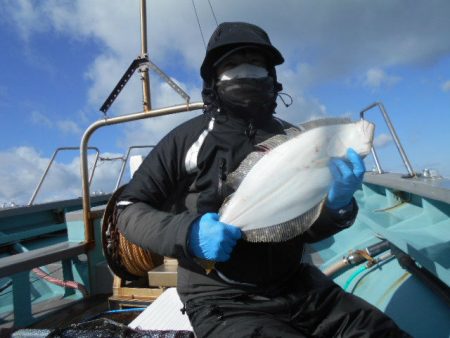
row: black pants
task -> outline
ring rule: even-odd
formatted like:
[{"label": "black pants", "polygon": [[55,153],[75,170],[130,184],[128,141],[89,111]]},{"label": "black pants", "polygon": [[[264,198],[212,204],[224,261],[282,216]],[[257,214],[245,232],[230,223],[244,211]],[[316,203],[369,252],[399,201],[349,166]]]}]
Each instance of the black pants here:
[{"label": "black pants", "polygon": [[358,297],[344,291],[316,268],[310,265],[302,264],[301,269],[286,285],[281,294],[274,296],[260,295],[245,293],[230,296],[225,294],[220,296],[197,298],[188,302],[185,307],[197,337],[224,337],[228,338],[245,337],[355,337],[409,337],[388,317],[376,308]]}]

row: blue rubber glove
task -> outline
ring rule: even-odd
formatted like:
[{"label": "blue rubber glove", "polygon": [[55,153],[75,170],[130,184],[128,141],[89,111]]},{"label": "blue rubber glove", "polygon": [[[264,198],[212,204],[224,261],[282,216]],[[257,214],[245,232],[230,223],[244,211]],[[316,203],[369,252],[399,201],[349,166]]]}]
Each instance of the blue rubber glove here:
[{"label": "blue rubber glove", "polygon": [[242,236],[240,228],[220,222],[218,213],[206,213],[192,224],[189,237],[189,248],[196,257],[207,260],[222,262],[227,261],[230,257],[231,253],[237,242]]},{"label": "blue rubber glove", "polygon": [[355,191],[361,187],[365,170],[364,162],[357,152],[350,147],[347,151],[347,161],[337,158],[331,160],[330,165],[330,170],[334,180],[327,197],[327,206],[329,209],[336,210],[349,206]]}]

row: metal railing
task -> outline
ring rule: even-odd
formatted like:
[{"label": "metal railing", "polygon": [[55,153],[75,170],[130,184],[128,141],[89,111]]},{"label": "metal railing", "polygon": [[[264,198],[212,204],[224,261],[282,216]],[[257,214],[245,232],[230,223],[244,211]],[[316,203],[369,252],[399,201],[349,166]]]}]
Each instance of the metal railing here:
[{"label": "metal railing", "polygon": [[130,146],[125,156],[125,157],[122,158],[123,161],[120,172],[119,171],[119,176],[115,186],[114,191],[118,189],[122,180],[122,179],[129,156],[132,149],[152,148],[155,146],[153,145],[141,145],[139,146]]},{"label": "metal railing", "polygon": [[[79,147],[58,147],[54,152],[49,163],[46,168],[43,175],[40,180],[32,195],[28,204],[28,206],[34,205],[33,204],[49,171],[57,155],[60,151],[71,150],[78,150],[81,148]],[[88,147],[88,149],[94,150],[96,151],[96,155],[95,160],[91,174],[88,181],[89,185],[91,184],[92,180],[96,167],[99,156],[100,153],[98,148],[94,147]]]},{"label": "metal railing", "polygon": [[[378,107],[384,119],[392,137],[397,148],[399,152],[405,166],[408,172],[407,177],[415,177],[416,175],[404,150],[399,139],[399,138],[391,121],[384,106],[381,102],[375,102],[361,111],[360,114],[361,119],[364,119],[364,114],[368,111],[376,107]],[[377,172],[381,174],[385,172],[382,169],[374,146],[372,146],[371,150],[377,170]]]}]

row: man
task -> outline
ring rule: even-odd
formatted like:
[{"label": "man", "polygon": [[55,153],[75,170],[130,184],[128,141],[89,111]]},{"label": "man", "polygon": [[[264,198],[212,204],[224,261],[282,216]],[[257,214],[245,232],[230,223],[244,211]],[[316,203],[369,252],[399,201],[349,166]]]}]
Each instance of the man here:
[{"label": "man", "polygon": [[[314,267],[300,263],[304,243],[324,239],[350,226],[356,217],[357,206],[352,194],[361,184],[365,169],[361,157],[350,149],[347,156],[351,164],[337,159],[330,166],[335,179],[320,217],[306,233],[281,243],[252,243],[242,240],[239,228],[219,222],[218,210],[228,194],[226,178],[258,144],[274,135],[282,133],[292,125],[273,117],[277,95],[283,87],[277,81],[275,66],[284,62],[282,55],[271,43],[266,33],[259,27],[245,23],[222,23],[212,35],[201,69],[201,75],[204,81],[203,98],[207,107],[203,114],[179,126],[162,139],[145,160],[120,197],[119,229],[131,241],[158,254],[177,258],[179,263],[177,288],[197,337],[307,337],[311,336],[394,337],[403,336],[402,331],[385,315],[359,298],[346,293]],[[200,260],[216,261],[215,269],[209,275],[200,264]]]}]

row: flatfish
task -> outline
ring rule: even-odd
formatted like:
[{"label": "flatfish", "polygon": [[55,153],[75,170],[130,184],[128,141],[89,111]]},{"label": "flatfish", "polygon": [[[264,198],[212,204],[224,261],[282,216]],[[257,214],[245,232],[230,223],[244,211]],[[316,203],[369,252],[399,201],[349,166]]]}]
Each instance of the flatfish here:
[{"label": "flatfish", "polygon": [[328,118],[308,122],[297,128],[285,128],[285,134],[275,136],[256,146],[256,150],[248,155],[241,163],[238,168],[228,176],[226,185],[234,192],[224,203],[219,212],[221,222],[233,225],[242,229],[244,239],[251,242],[280,242],[288,240],[306,231],[319,216],[332,182],[332,177],[329,167],[329,161],[333,158],[345,158],[347,149],[352,148],[363,157],[371,151],[375,125],[365,120],[354,121],[338,118]]}]

